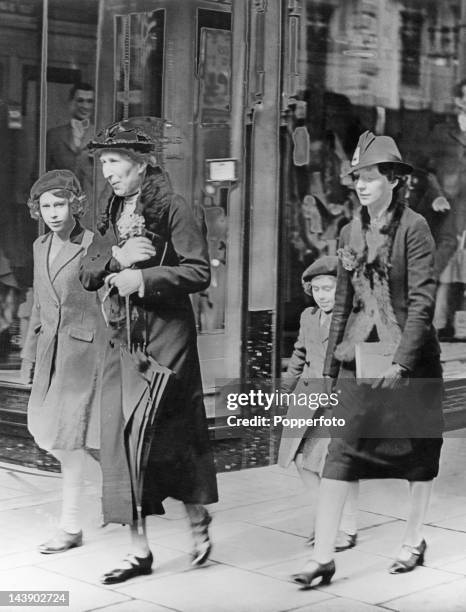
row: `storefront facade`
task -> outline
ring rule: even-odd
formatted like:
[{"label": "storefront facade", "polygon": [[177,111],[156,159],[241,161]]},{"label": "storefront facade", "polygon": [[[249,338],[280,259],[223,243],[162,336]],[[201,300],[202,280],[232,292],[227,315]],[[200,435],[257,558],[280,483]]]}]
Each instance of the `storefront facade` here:
[{"label": "storefront facade", "polygon": [[[438,125],[458,126],[452,87],[465,76],[465,1],[371,0],[22,0],[0,3],[0,143],[3,163],[0,172],[3,218],[0,227],[1,267],[0,378],[27,395],[27,390],[19,384],[20,351],[31,306],[32,242],[42,229],[29,218],[26,203],[29,186],[48,166],[48,131],[70,122],[69,88],[76,83],[88,83],[94,91],[95,104],[88,129],[95,130],[125,117],[150,116],[163,141],[162,159],[175,188],[207,222],[213,281],[208,291],[193,297],[206,395],[212,397],[217,379],[278,376],[296,338],[300,312],[307,305],[299,282],[303,269],[320,254],[335,253],[338,233],[357,207],[351,183],[340,179],[362,130],[368,129],[395,137],[402,151],[420,170],[408,187],[412,205],[431,208],[435,197],[446,197],[457,216],[452,230],[455,237],[463,231],[466,204],[453,172],[436,176],[428,146]],[[84,222],[93,230],[106,194],[98,167],[83,149],[79,162],[87,166],[91,205]],[[460,140],[451,159],[461,168],[465,147]],[[439,215],[434,223],[444,226],[447,215]],[[439,191],[427,192],[435,179]]]}]

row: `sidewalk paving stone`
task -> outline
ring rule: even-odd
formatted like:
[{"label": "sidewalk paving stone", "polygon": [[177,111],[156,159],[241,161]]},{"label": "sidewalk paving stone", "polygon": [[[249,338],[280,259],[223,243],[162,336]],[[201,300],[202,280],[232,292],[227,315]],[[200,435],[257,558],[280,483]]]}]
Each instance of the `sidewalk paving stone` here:
[{"label": "sidewalk paving stone", "polygon": [[[0,571],[0,583],[3,589],[13,590],[46,591],[54,590],[70,592],[70,605],[66,612],[78,612],[128,600],[128,596],[118,592],[96,587],[81,581],[36,567],[29,568],[25,567]],[[38,607],[22,606],[18,608],[21,612],[32,611],[37,612]],[[49,607],[49,610],[58,610],[61,608]],[[42,606],[39,610],[45,610]]]},{"label": "sidewalk paving stone", "polygon": [[398,598],[385,602],[385,606],[398,612],[434,612],[463,612],[466,608],[466,579],[458,580],[431,588],[426,587],[425,589],[404,597]]},{"label": "sidewalk paving stone", "polygon": [[224,565],[212,564],[206,568],[164,577],[158,580],[125,585],[118,589],[122,593],[133,597],[151,601],[184,612],[281,612],[331,598],[330,594],[315,590],[302,591],[293,584],[289,584],[255,573]]}]

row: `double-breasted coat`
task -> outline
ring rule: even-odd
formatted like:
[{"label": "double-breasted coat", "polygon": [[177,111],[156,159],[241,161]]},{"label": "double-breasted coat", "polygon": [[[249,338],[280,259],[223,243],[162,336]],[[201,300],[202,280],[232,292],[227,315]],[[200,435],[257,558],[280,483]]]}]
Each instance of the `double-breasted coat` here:
[{"label": "double-breasted coat", "polygon": [[34,304],[22,357],[35,363],[35,372],[28,407],[28,427],[39,446],[47,450],[58,449],[99,448],[99,408],[98,404],[99,366],[99,330],[102,326],[100,310],[96,295],[85,291],[79,281],[80,260],[94,235],[77,224],[70,237],[48,267],[48,259],[53,233],[49,233],[36,239],[34,243]]},{"label": "double-breasted coat", "polygon": [[[282,390],[288,392],[293,392],[296,397],[301,393],[308,393],[322,392],[322,372],[327,348],[330,317],[322,325],[320,320],[322,312],[318,307],[308,307],[301,313],[299,333],[284,377],[282,381]],[[306,432],[306,428],[297,428],[288,430],[284,428],[278,454],[278,464],[286,469],[294,459],[299,447]],[[307,406],[291,404],[287,411],[287,418],[311,418],[313,414]]]},{"label": "double-breasted coat", "polygon": [[[164,513],[162,502],[168,495],[187,503],[212,503],[218,500],[215,469],[209,442],[197,345],[197,333],[189,294],[206,289],[210,281],[210,268],[206,240],[190,208],[180,196],[171,195],[164,213],[155,220],[150,211],[152,202],[142,206],[139,201],[137,210],[145,217],[145,227],[157,235],[157,258],[136,266],[141,268],[144,282],[144,298],[133,294],[130,299],[138,314],[141,329],[133,328],[133,340],[140,333],[140,341],[146,343],[146,351],[160,364],[175,372],[175,380],[169,400],[164,403],[164,408],[157,416],[157,424],[153,434],[142,494],[142,515]],[[125,343],[125,327],[109,328],[106,344],[102,390],[102,417],[101,464],[103,475],[103,508],[105,521],[131,524],[135,518],[134,505],[131,494],[129,469],[124,449],[124,424],[122,412],[120,346]],[[82,263],[81,280],[85,288],[92,291],[101,288],[108,273],[120,270],[118,262],[112,258],[112,246],[119,243],[117,224],[124,202],[115,196],[110,201],[108,229],[101,235],[97,234]],[[163,265],[158,262],[160,250],[164,252]]]},{"label": "double-breasted coat", "polygon": [[[443,425],[442,404],[443,390],[439,343],[432,323],[435,301],[436,284],[433,269],[434,242],[426,221],[422,216],[408,208],[404,208],[394,237],[388,275],[388,283],[392,307],[401,332],[401,337],[393,357],[393,362],[405,367],[409,373],[409,384],[404,389],[380,391],[371,389],[369,385],[357,385],[354,376],[354,362],[342,363],[334,356],[335,348],[343,338],[346,329],[354,323],[359,308],[352,283],[352,274],[339,262],[335,302],[323,374],[339,378],[340,401],[333,410],[334,416],[346,420],[346,425],[331,442],[323,476],[327,478],[352,481],[361,478],[405,478],[409,480],[430,480],[438,474]],[[340,248],[350,243],[353,221],[341,231]],[[371,434],[375,431],[387,432],[381,441]],[[398,406],[395,410],[394,399]]]}]

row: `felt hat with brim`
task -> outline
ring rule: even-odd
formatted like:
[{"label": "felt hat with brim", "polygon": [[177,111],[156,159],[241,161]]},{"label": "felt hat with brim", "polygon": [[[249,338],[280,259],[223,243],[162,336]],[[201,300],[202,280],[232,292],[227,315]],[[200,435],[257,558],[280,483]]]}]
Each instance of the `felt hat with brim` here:
[{"label": "felt hat with brim", "polygon": [[317,276],[322,275],[337,276],[338,257],[326,255],[321,257],[315,261],[306,269],[302,275],[302,283],[306,283],[310,281]]},{"label": "felt hat with brim", "polygon": [[72,171],[64,169],[57,169],[45,173],[32,185],[30,193],[30,201],[37,201],[43,193],[53,190],[66,190],[78,197],[82,196],[83,192],[79,181]]},{"label": "felt hat with brim", "polygon": [[369,131],[365,131],[360,137],[352,158],[350,166],[343,174],[344,177],[363,168],[381,163],[391,163],[396,165],[398,171],[402,174],[410,174],[413,169],[411,165],[403,162],[400,152],[394,140],[388,136],[377,136]]},{"label": "felt hat with brim", "polygon": [[132,150],[142,153],[152,153],[156,151],[157,143],[153,136],[146,131],[141,124],[130,119],[114,123],[101,130],[94,139],[89,142],[87,146],[92,152],[98,152],[105,149]]}]

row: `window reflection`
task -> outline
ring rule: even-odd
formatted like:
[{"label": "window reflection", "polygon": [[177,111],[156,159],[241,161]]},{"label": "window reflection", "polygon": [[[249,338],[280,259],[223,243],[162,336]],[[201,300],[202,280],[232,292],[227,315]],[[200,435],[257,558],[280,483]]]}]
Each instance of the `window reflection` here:
[{"label": "window reflection", "polygon": [[[2,195],[2,222],[0,226],[0,368],[3,378],[9,378],[4,372],[20,368],[20,352],[27,328],[32,304],[32,244],[39,232],[38,224],[30,218],[26,204],[31,185],[37,179],[40,168],[68,168],[76,172],[89,194],[92,205],[84,224],[92,226],[94,215],[92,204],[92,163],[84,148],[89,135],[93,130],[93,100],[88,99],[95,79],[97,4],[94,0],[70,0],[65,3],[59,0],[48,0],[47,65],[43,64],[41,55],[43,0],[22,0],[18,2],[0,2],[0,143],[2,163],[0,167],[0,188]],[[44,160],[39,159],[40,122],[45,120],[48,134],[44,149]],[[41,78],[47,82],[47,107],[40,107]],[[69,97],[73,86],[80,83],[90,84],[87,92],[81,91]],[[73,132],[71,124],[72,117],[82,123]]]},{"label": "window reflection", "polygon": [[[300,313],[306,305],[300,284],[302,271],[320,255],[335,253],[337,235],[359,207],[350,180],[341,177],[350,162],[359,134],[367,129],[394,137],[404,156],[416,167],[404,194],[407,204],[426,218],[436,240],[435,268],[440,287],[434,324],[449,336],[459,337],[459,325],[455,325],[455,310],[465,310],[464,287],[466,267],[458,271],[456,246],[466,227],[466,182],[466,114],[461,76],[464,72],[464,35],[459,28],[462,4],[458,1],[429,1],[329,0],[324,2],[308,0],[288,18],[293,25],[288,32],[288,73],[285,83],[292,83],[283,152],[284,225],[281,256],[286,284],[284,299],[284,355],[290,354]],[[298,71],[299,79],[290,79]]]},{"label": "window reflection", "polygon": [[36,236],[36,225],[30,218],[25,205],[30,184],[36,178],[38,169],[38,144],[37,140],[39,109],[39,90],[36,77],[40,70],[40,51],[41,31],[39,26],[42,9],[42,1],[0,3],[0,155],[2,162],[0,166],[1,217],[0,230],[0,371],[10,371],[20,366],[19,356],[27,314],[29,298],[28,290],[32,283],[32,256],[31,245]]}]

